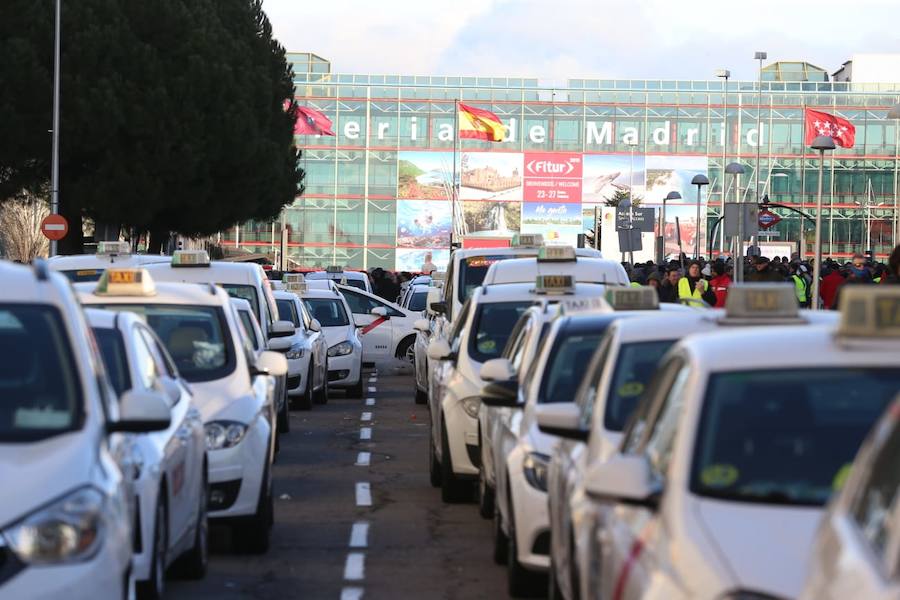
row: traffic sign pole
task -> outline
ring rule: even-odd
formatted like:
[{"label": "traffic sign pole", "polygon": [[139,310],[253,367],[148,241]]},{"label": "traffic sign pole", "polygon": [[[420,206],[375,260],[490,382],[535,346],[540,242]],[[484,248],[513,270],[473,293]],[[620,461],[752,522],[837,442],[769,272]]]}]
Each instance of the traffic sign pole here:
[{"label": "traffic sign pole", "polygon": [[[61,25],[61,0],[55,0],[55,30],[54,53],[52,140],[51,195],[50,215],[57,215],[59,211],[59,152],[60,74],[60,47]],[[49,253],[51,257],[57,255],[57,240],[62,238],[65,234],[55,239],[50,237],[45,230],[43,234],[51,239]]]}]

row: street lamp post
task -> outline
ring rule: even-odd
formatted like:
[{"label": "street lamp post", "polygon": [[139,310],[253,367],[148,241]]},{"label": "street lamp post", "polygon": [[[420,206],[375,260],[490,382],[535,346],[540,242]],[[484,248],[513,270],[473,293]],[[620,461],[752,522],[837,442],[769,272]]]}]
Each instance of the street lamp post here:
[{"label": "street lamp post", "polygon": [[665,239],[666,217],[666,203],[670,200],[678,200],[682,198],[681,194],[676,191],[670,191],[663,199],[660,221],[659,251],[658,261],[661,265],[665,259]]},{"label": "street lamp post", "polygon": [[[54,67],[53,82],[52,146],[51,169],[51,195],[50,210],[51,214],[58,214],[59,210],[59,149],[60,85],[60,48],[61,26],[61,0],[56,0],[55,5]],[[50,240],[49,256],[57,255],[57,240]],[[71,233],[81,236],[81,231]]]},{"label": "street lamp post", "polygon": [[744,230],[743,215],[743,210],[739,187],[739,176],[745,173],[745,168],[740,163],[729,163],[725,168],[725,173],[733,176],[733,183],[735,194],[735,200],[738,210],[738,223],[735,249],[733,253],[734,271],[734,281],[739,282],[743,281],[743,234]]},{"label": "street lamp post", "polygon": [[[718,69],[714,72],[716,77],[724,79],[723,94],[723,111],[722,134],[722,161],[723,175],[721,179],[722,192],[721,207],[722,215],[724,216],[725,207],[726,181],[724,174],[724,169],[727,162],[727,105],[728,81],[731,72],[727,69]],[[720,230],[721,234],[720,241],[720,255],[724,250],[724,223]]]},{"label": "street lamp post", "polygon": [[[755,176],[756,181],[755,192],[756,193],[755,200],[758,206],[761,196],[759,186],[761,171],[761,150],[763,134],[762,129],[761,116],[762,76],[763,60],[767,59],[767,53],[762,51],[756,51],[754,57],[754,59],[759,61],[757,95],[757,134]],[[756,243],[756,235],[752,236],[754,246]]]},{"label": "street lamp post", "polygon": [[818,180],[815,225],[814,257],[811,307],[814,311],[818,309],[822,254],[822,199],[824,164],[824,151],[833,151],[835,147],[834,140],[828,136],[816,136],[813,141],[811,147],[815,150],[819,151],[820,157],[818,175]]},{"label": "street lamp post", "polygon": [[[628,218],[629,240],[631,240],[632,232],[634,228],[633,223],[634,211],[633,213],[634,203],[633,195],[634,153],[637,145],[636,141],[628,143],[630,150],[630,162],[629,185],[629,195],[628,193],[629,205]],[[629,251],[629,261],[631,265],[634,265],[634,256],[633,251]]]},{"label": "street lamp post", "polygon": [[893,241],[894,246],[900,244],[900,201],[898,201],[898,195],[900,195],[900,182],[898,182],[900,170],[900,103],[890,109],[887,114],[887,118],[895,120],[895,147],[894,190],[894,205],[892,225]]},{"label": "street lamp post", "polygon": [[691,179],[691,184],[697,186],[697,200],[695,242],[695,259],[699,260],[701,230],[701,190],[702,186],[709,185],[709,180],[704,174],[697,174]]}]

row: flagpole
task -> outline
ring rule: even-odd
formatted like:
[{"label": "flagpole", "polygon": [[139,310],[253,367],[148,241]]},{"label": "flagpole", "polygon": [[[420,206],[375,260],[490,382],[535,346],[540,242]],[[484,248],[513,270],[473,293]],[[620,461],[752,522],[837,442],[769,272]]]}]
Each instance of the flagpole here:
[{"label": "flagpole", "polygon": [[458,141],[459,135],[459,110],[458,106],[459,100],[455,98],[454,103],[454,121],[453,154],[452,188],[451,199],[451,229],[450,244],[452,252],[454,241],[454,235],[456,231],[456,213],[458,200],[457,177]]}]

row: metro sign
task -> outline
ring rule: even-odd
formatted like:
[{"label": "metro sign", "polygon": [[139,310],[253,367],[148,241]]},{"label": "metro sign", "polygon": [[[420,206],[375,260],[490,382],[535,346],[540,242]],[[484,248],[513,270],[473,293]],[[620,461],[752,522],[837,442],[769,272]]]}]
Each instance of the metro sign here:
[{"label": "metro sign", "polygon": [[759,226],[763,229],[767,229],[775,225],[782,220],[782,218],[766,209],[759,211],[758,216],[758,220]]}]

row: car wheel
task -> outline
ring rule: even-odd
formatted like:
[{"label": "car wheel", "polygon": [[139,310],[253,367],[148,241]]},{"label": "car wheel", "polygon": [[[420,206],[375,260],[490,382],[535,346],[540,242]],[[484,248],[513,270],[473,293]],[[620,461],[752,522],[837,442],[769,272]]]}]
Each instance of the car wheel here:
[{"label": "car wheel", "polygon": [[396,357],[402,359],[411,365],[415,365],[415,345],[414,347],[415,337],[411,337],[402,341],[398,347]]},{"label": "car wheel", "polygon": [[271,538],[271,532],[274,516],[273,494],[272,494],[269,465],[267,464],[265,470],[261,489],[256,511],[253,515],[242,520],[234,525],[232,531],[235,550],[256,554],[264,554],[269,550]]},{"label": "car wheel", "polygon": [[441,465],[437,458],[435,450],[433,435],[431,435],[429,443],[429,473],[431,486],[436,488],[441,486]]},{"label": "car wheel", "polygon": [[178,575],[183,578],[196,580],[204,578],[208,569],[209,543],[208,503],[209,493],[208,477],[206,472],[206,465],[204,465],[204,471],[200,496],[200,501],[194,539],[192,547],[179,558],[175,568]]},{"label": "car wheel", "polygon": [[511,494],[508,493],[509,511],[510,521],[508,525],[507,568],[507,574],[508,594],[513,597],[532,597],[542,595],[547,586],[544,574],[531,571],[527,569],[518,561],[518,557],[515,522],[515,516],[513,510]]},{"label": "car wheel", "polygon": [[416,385],[415,394],[415,404],[423,405],[427,403],[428,397],[426,392],[421,390]]},{"label": "car wheel", "polygon": [[302,395],[295,402],[296,407],[301,410],[311,410],[313,402],[313,395],[311,381],[312,383],[312,366],[310,365],[307,375],[306,383],[306,387]]},{"label": "car wheel", "polygon": [[148,580],[137,582],[137,597],[141,600],[156,600],[162,598],[164,593],[165,583],[166,552],[168,547],[167,530],[167,512],[165,498],[166,489],[160,489],[155,513],[151,571]]},{"label": "car wheel", "polygon": [[443,502],[448,503],[457,503],[466,501],[470,491],[470,487],[465,481],[461,481],[453,472],[452,461],[446,429],[442,423],[441,434],[442,451],[441,462],[441,497]]},{"label": "car wheel", "polygon": [[508,539],[502,528],[502,517],[500,513],[499,508],[495,503],[493,514],[493,541],[494,545],[493,552],[493,558],[495,563],[499,565],[506,565],[508,547]]}]

